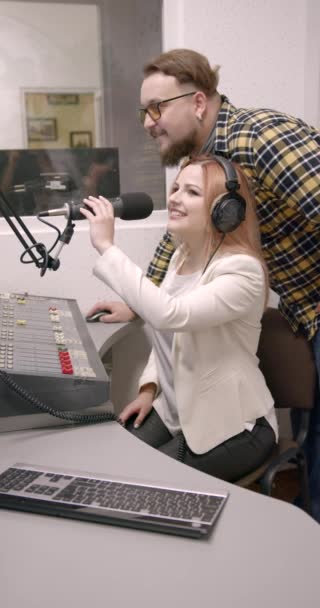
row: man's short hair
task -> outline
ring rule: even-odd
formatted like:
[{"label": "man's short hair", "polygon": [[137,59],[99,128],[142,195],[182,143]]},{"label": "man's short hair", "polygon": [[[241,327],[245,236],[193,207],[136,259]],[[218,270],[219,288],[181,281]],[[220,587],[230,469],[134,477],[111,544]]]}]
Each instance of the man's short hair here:
[{"label": "man's short hair", "polygon": [[157,72],[161,72],[167,75],[175,77],[180,84],[190,83],[210,97],[216,92],[219,78],[219,66],[214,66],[212,69],[207,58],[203,55],[195,51],[188,49],[175,49],[161,54],[147,63],[143,69],[144,76],[147,77]]}]

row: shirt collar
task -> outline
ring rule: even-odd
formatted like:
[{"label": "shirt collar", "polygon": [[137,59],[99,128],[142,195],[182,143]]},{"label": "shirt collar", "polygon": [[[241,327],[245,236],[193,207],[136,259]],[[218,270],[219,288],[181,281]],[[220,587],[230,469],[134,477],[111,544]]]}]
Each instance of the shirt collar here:
[{"label": "shirt collar", "polygon": [[226,96],[221,95],[222,104],[221,105],[216,122],[213,126],[208,138],[201,151],[201,153],[216,153],[218,152],[227,154],[228,150],[228,126],[230,117],[237,109],[231,104]]}]

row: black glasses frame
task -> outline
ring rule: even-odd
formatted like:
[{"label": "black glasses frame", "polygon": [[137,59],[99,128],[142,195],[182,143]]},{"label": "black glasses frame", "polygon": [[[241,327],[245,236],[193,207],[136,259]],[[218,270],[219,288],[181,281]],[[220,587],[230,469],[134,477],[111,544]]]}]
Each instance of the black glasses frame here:
[{"label": "black glasses frame", "polygon": [[162,100],[158,102],[153,102],[149,104],[147,108],[139,108],[139,118],[141,123],[144,124],[147,113],[153,121],[159,120],[161,116],[160,106],[165,103],[182,98],[188,96],[193,95],[197,92],[195,91],[183,94],[168,99]]}]

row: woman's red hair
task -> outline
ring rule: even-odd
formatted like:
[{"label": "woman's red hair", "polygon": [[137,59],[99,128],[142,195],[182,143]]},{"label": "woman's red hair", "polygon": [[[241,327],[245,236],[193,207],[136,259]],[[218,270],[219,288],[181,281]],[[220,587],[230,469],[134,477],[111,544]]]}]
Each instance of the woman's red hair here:
[{"label": "woman's red hair", "polygon": [[[260,235],[259,225],[256,213],[256,207],[255,200],[250,188],[246,175],[239,165],[229,160],[236,172],[239,184],[238,194],[243,197],[246,203],[246,209],[245,218],[235,230],[224,235],[223,242],[219,248],[219,252],[242,253],[251,255],[259,260],[264,270],[266,285],[266,298],[268,298],[268,290],[269,284],[267,267],[263,256]],[[208,219],[211,223],[211,214],[212,206],[217,203],[220,197],[228,193],[226,186],[226,177],[224,169],[213,157],[200,156],[194,157],[185,163],[183,167],[189,164],[200,164],[203,172],[204,182],[204,194],[208,209]],[[214,247],[221,240],[222,235],[212,223],[212,229],[213,241]]]}]

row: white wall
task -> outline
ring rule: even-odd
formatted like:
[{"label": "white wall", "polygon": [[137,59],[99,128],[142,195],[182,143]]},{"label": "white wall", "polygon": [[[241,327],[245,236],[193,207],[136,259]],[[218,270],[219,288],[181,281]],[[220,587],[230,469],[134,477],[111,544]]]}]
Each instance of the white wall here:
[{"label": "white wall", "polygon": [[22,89],[49,89],[61,91],[73,88],[77,90],[86,89],[97,90],[101,88],[101,68],[98,20],[98,12],[96,6],[82,5],[71,5],[12,2],[0,1],[0,148],[5,149],[25,147],[25,130],[22,97]]},{"label": "white wall", "polygon": [[212,64],[221,65],[219,90],[225,93],[235,105],[246,107],[269,107],[281,110],[303,118],[308,122],[319,126],[320,94],[319,88],[320,70],[320,3],[316,0],[197,0],[163,0],[163,45],[165,50],[181,46],[199,51],[207,56]]}]

